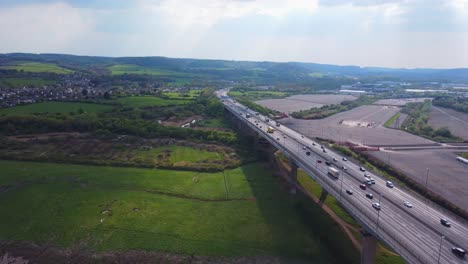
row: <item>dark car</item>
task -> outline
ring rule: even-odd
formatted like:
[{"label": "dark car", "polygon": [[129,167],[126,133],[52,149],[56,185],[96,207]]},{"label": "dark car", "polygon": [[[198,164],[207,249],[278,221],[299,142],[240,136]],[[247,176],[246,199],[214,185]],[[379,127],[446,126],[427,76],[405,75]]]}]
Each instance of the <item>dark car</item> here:
[{"label": "dark car", "polygon": [[326,165],[330,166],[331,164],[331,162],[327,160],[326,162],[325,160]]},{"label": "dark car", "polygon": [[362,184],[358,186],[362,189],[365,190],[366,190],[367,186],[364,184]]},{"label": "dark car", "polygon": [[354,194],[353,193],[353,191],[348,189],[347,191],[346,189],[346,193],[350,195]]},{"label": "dark car", "polygon": [[308,156],[310,156],[311,152],[310,154],[310,151],[307,151],[306,154]]},{"label": "dark car", "polygon": [[367,193],[366,196],[367,198],[372,199],[373,199],[373,194],[369,193]]},{"label": "dark car", "polygon": [[366,171],[365,168],[361,167],[359,168],[361,172],[362,171],[365,172]]},{"label": "dark car", "polygon": [[440,219],[440,223],[444,226],[449,227],[451,227],[451,223],[446,219]]},{"label": "dark car", "polygon": [[322,152],[327,153],[327,150],[325,149],[322,150],[324,151]]},{"label": "dark car", "polygon": [[456,255],[461,258],[464,258],[466,254],[466,251],[464,249],[457,247],[452,247],[452,253]]},{"label": "dark car", "polygon": [[322,161],[321,160],[317,160],[318,163],[322,163]]}]

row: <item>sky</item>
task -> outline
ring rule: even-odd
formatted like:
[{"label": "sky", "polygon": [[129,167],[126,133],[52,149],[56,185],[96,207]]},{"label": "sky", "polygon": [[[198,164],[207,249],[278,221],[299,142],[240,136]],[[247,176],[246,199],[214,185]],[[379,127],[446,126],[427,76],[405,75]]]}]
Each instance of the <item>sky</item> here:
[{"label": "sky", "polygon": [[60,53],[82,55],[111,56],[164,56],[168,57],[286,62],[291,61],[347,65],[405,68],[468,68],[468,0],[242,0],[0,0],[0,53],[20,52],[43,53]]}]

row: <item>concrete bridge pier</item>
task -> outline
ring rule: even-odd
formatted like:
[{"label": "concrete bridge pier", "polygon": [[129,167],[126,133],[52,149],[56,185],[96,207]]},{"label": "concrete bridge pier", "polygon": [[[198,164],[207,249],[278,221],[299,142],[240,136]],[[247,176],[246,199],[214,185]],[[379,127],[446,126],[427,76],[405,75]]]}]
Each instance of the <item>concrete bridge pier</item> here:
[{"label": "concrete bridge pier", "polygon": [[363,236],[361,254],[361,264],[374,264],[375,262],[377,247],[377,242],[376,238],[369,233],[363,230],[362,234]]},{"label": "concrete bridge pier", "polygon": [[291,171],[290,169],[289,175],[291,186],[290,194],[296,194],[297,192],[297,185],[299,184],[297,178],[298,165],[293,161],[291,159],[290,163]]}]

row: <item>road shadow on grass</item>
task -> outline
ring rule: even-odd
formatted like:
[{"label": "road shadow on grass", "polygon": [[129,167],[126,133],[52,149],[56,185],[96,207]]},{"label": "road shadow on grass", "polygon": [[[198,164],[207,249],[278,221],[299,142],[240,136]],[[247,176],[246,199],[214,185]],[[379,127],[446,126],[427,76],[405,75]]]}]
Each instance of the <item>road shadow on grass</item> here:
[{"label": "road shadow on grass", "polygon": [[302,193],[292,194],[288,193],[290,188],[277,174],[278,170],[269,163],[261,163],[241,167],[255,198],[255,202],[261,215],[264,219],[268,227],[273,250],[273,254],[291,259],[300,259],[309,261],[313,263],[359,263],[359,254],[337,224],[316,204]]}]

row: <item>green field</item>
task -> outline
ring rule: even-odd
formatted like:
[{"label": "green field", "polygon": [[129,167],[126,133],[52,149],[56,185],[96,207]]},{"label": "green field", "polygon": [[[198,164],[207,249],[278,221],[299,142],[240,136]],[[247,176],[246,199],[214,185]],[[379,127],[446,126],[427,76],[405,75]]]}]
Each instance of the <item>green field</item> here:
[{"label": "green field", "polygon": [[56,81],[39,78],[34,78],[30,77],[20,78],[6,77],[8,78],[1,78],[0,81],[0,87],[7,87],[12,88],[28,86],[39,86],[50,85],[56,83]]},{"label": "green field", "polygon": [[181,72],[166,70],[155,68],[141,66],[137,65],[129,64],[118,64],[116,65],[110,66],[109,69],[110,70],[112,75],[133,74],[143,74],[159,76],[183,77],[189,78],[190,77],[198,77],[202,75]]},{"label": "green field", "polygon": [[201,91],[202,90],[191,90],[188,92],[164,92],[163,95],[166,96],[171,99],[184,99],[188,100],[190,99],[194,99],[200,95]]},{"label": "green field", "polygon": [[55,64],[50,63],[30,62],[23,62],[15,65],[1,66],[0,65],[0,69],[4,69],[21,71],[28,72],[38,73],[40,72],[47,73],[68,74],[73,73],[74,71],[67,69],[61,67]]},{"label": "green field", "polygon": [[113,106],[107,105],[84,103],[60,102],[42,102],[40,103],[30,104],[24,105],[20,105],[10,108],[6,108],[0,109],[0,115],[28,114],[43,113],[59,113],[66,114],[71,112],[78,113],[81,108],[85,112],[103,112],[111,110]]},{"label": "green field", "polygon": [[210,119],[205,119],[198,122],[197,125],[201,127],[214,128],[225,128],[229,127],[229,124],[224,119],[220,118],[212,118]]},{"label": "green field", "polygon": [[277,183],[261,165],[253,164],[220,173],[203,173],[148,169],[121,168],[7,161],[1,161],[0,184],[3,188],[0,197],[0,239],[24,240],[69,247],[81,242],[90,250],[105,251],[114,250],[150,250],[185,254],[234,256],[245,255],[276,255],[309,260],[315,263],[358,263],[358,255],[336,226],[328,220],[319,207],[312,207],[281,190]]},{"label": "green field", "polygon": [[141,108],[142,107],[164,106],[177,105],[188,103],[188,101],[187,100],[175,99],[166,99],[158,97],[150,96],[142,96],[140,97],[134,96],[132,97],[125,97],[116,99],[117,102],[121,104],[125,107]]},{"label": "green field", "polygon": [[254,90],[250,91],[244,91],[246,92],[238,91],[234,90],[229,92],[229,95],[233,97],[240,97],[247,98],[250,100],[257,100],[273,98],[282,98],[287,96],[288,95],[286,92],[274,91],[262,91],[264,90],[258,91]]},{"label": "green field", "polygon": [[466,153],[460,153],[460,157],[461,156],[468,159],[468,152],[464,152]]},{"label": "green field", "polygon": [[400,117],[401,113],[399,112],[398,112],[383,125],[386,127],[391,127],[396,120]]},{"label": "green field", "polygon": [[197,149],[192,147],[171,145],[169,146],[161,147],[146,151],[140,151],[137,156],[141,158],[156,157],[159,155],[163,155],[170,152],[170,162],[175,164],[181,162],[196,162],[204,160],[220,160],[224,159],[224,155],[219,153],[210,151]]}]

